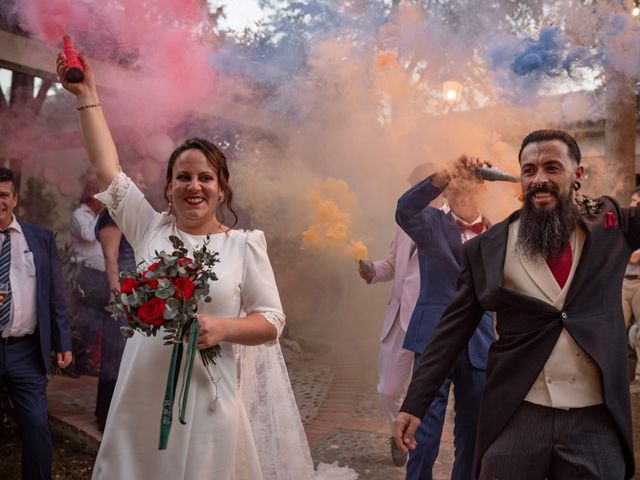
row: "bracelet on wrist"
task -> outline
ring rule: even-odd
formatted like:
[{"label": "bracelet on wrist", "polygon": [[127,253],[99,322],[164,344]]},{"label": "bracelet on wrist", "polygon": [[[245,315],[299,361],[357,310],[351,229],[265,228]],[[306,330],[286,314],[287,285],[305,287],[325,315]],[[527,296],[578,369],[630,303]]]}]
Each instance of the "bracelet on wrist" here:
[{"label": "bracelet on wrist", "polygon": [[100,102],[97,103],[89,104],[78,105],[76,108],[77,111],[79,111],[90,108],[98,107],[102,106]]}]

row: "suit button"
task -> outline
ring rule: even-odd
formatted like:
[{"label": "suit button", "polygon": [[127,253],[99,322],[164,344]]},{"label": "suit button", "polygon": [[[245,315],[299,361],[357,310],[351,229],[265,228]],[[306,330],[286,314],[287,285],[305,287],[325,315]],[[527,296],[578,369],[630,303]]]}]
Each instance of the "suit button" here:
[{"label": "suit button", "polygon": [[561,314],[562,319],[567,319],[567,313],[563,311]]}]

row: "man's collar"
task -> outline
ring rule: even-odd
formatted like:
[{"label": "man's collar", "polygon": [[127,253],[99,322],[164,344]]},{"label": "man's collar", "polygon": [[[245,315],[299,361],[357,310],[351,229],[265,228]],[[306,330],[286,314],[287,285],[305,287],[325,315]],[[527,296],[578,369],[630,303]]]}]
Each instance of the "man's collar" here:
[{"label": "man's collar", "polygon": [[20,233],[22,233],[22,228],[20,224],[17,220],[15,216],[15,215],[12,214],[12,222],[5,228],[0,230],[2,230],[13,229]]},{"label": "man's collar", "polygon": [[459,217],[451,210],[451,212],[450,212],[454,219],[455,220],[459,221],[466,224],[472,225],[483,221],[482,217],[483,216],[479,213],[477,218],[472,222],[467,222]]}]

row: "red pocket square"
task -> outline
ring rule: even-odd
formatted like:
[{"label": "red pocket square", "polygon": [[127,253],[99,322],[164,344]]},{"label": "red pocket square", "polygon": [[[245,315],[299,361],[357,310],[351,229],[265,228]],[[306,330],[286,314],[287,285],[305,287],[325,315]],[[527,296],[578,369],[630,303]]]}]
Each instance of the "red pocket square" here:
[{"label": "red pocket square", "polygon": [[619,224],[617,218],[613,212],[606,212],[604,215],[604,228],[606,229],[610,228],[615,227]]}]

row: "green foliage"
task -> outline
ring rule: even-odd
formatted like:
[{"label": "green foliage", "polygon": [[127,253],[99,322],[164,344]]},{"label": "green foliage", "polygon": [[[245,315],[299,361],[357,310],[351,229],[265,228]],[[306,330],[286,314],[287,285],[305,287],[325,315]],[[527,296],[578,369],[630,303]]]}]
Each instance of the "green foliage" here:
[{"label": "green foliage", "polygon": [[32,177],[27,178],[25,187],[20,194],[16,215],[20,220],[54,230],[58,230],[58,218],[56,214],[57,200],[53,192],[49,191],[44,177]]},{"label": "green foliage", "polygon": [[[56,241],[57,251],[61,268],[63,280],[65,285],[65,299],[69,313],[69,318],[71,334],[72,339],[76,340],[81,337],[78,326],[80,320],[78,312],[76,308],[77,299],[83,295],[83,292],[78,281],[78,277],[83,264],[75,261],[76,252],[68,242],[61,246],[57,240],[57,235],[55,235]],[[54,376],[62,374],[61,370],[57,366],[57,362],[52,362]],[[73,351],[74,359],[79,352]]]},{"label": "green foliage", "polygon": [[[113,291],[114,295],[107,308],[115,318],[126,318],[127,326],[122,329],[123,335],[129,338],[137,331],[149,336],[155,336],[162,326],[165,331],[165,345],[182,344],[183,338],[196,318],[197,306],[200,300],[207,302],[212,301],[208,295],[210,282],[218,280],[213,268],[218,261],[218,252],[209,251],[207,247],[209,240],[207,239],[202,246],[193,251],[193,258],[187,257],[188,251],[179,237],[169,236],[174,251],[169,253],[164,251],[156,252],[155,261],[140,273],[128,272],[124,271],[120,273],[120,291]],[[201,352],[205,363],[213,362],[219,354],[220,347],[216,346]]]}]

